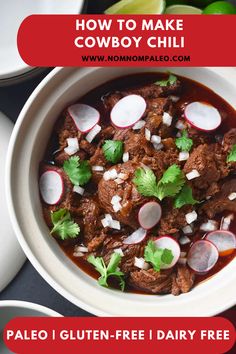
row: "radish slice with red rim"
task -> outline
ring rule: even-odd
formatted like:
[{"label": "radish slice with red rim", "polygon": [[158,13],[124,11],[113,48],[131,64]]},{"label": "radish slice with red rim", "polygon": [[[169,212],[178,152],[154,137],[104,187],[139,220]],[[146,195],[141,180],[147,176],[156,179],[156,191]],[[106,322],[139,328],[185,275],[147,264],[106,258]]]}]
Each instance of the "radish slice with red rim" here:
[{"label": "radish slice with red rim", "polygon": [[160,204],[154,201],[152,202],[148,202],[143,205],[140,209],[138,215],[138,219],[141,227],[144,229],[148,230],[152,228],[158,223],[160,219],[162,214],[162,210]]},{"label": "radish slice with red rim", "polygon": [[173,238],[169,236],[164,236],[157,238],[154,242],[156,247],[158,248],[171,250],[173,257],[171,264],[163,264],[161,265],[161,269],[168,269],[173,267],[178,261],[180,257],[181,252],[180,247],[177,241]]},{"label": "radish slice with red rim", "polygon": [[147,104],[143,97],[139,95],[132,94],[124,97],[116,103],[111,112],[111,120],[114,125],[119,128],[127,128],[132,126],[138,121],[141,119],[146,109]]},{"label": "radish slice with red rim", "polygon": [[129,236],[125,239],[124,238],[123,243],[128,245],[132,244],[136,244],[139,243],[144,240],[147,234],[147,231],[142,228],[140,228],[135,231]]},{"label": "radish slice with red rim", "polygon": [[211,242],[207,240],[198,240],[193,244],[188,253],[187,262],[190,268],[196,272],[201,274],[205,273],[209,271],[214,267],[217,262],[219,257],[219,253],[217,247]]},{"label": "radish slice with red rim", "polygon": [[192,102],[185,107],[184,115],[186,119],[191,125],[197,129],[205,131],[211,131],[216,129],[220,126],[221,122],[221,116],[219,112],[216,108],[209,104],[202,102]]},{"label": "radish slice with red rim", "polygon": [[44,202],[50,205],[54,205],[59,203],[62,197],[64,190],[64,185],[62,177],[60,173],[56,171],[52,170],[48,170],[42,174],[39,181],[39,185],[40,193]]},{"label": "radish slice with red rim", "polygon": [[94,108],[88,105],[78,103],[68,107],[68,111],[76,126],[78,130],[82,132],[83,133],[85,133],[91,130],[99,121],[100,117],[100,113]]},{"label": "radish slice with red rim", "polygon": [[236,235],[233,233],[229,231],[223,230],[218,230],[211,232],[206,236],[206,240],[211,241],[217,248],[219,252],[220,256],[225,256],[233,252],[234,249],[236,249]]}]

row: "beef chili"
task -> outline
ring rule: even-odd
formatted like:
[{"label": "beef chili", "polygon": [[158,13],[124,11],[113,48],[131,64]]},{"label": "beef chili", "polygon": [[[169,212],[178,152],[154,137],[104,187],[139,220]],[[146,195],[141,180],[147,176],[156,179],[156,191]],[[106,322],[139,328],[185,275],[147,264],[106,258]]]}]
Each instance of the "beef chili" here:
[{"label": "beef chili", "polygon": [[40,167],[39,183],[44,217],[52,235],[66,254],[85,272],[97,279],[101,286],[118,288],[122,290],[155,294],[170,294],[177,295],[188,292],[197,283],[210,277],[225,266],[235,257],[236,239],[235,235],[236,229],[236,112],[229,104],[208,88],[192,80],[172,74],[154,73],[144,73],[119,78],[98,87],[64,110],[57,121]]}]

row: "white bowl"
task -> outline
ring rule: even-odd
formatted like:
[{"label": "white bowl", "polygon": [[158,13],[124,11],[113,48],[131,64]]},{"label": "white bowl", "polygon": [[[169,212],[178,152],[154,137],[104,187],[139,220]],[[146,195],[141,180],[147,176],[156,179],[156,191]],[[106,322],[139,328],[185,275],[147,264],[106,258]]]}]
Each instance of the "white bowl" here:
[{"label": "white bowl", "polygon": [[[7,171],[7,179],[8,201],[12,222],[20,243],[31,262],[47,282],[64,297],[78,306],[96,315],[121,316],[209,316],[214,315],[236,304],[236,259],[229,264],[215,276],[197,286],[191,291],[178,297],[171,295],[161,296],[143,295],[131,293],[123,293],[119,291],[100,287],[94,279],[90,277],[81,270],[68,258],[63,253],[56,242],[49,234],[48,228],[43,219],[38,190],[38,166],[43,154],[54,124],[60,112],[69,104],[79,98],[92,89],[109,80],[123,75],[141,72],[165,71],[168,69],[148,68],[56,68],[43,80],[33,93],[25,105],[20,115],[14,130],[10,144]],[[168,68],[169,71],[188,77],[206,85],[228,101],[231,105],[235,107],[236,85],[236,71],[229,68]]]},{"label": "white bowl", "polygon": [[50,309],[40,305],[28,302],[18,301],[13,300],[9,301],[0,301],[0,354],[7,354],[12,353],[5,346],[3,342],[2,335],[4,328],[9,321],[17,317],[63,317],[60,314]]}]

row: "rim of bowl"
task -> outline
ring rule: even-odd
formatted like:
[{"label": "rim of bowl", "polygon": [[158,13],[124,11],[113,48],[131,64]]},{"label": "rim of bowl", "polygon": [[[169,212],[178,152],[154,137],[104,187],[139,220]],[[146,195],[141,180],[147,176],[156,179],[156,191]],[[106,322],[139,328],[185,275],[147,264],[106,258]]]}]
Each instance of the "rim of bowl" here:
[{"label": "rim of bowl", "polygon": [[50,317],[64,317],[61,314],[47,307],[31,302],[16,300],[3,300],[1,301],[0,302],[0,309],[3,308],[15,307],[25,309],[27,309],[40,312],[41,313]]},{"label": "rim of bowl", "polygon": [[[113,316],[115,315],[106,310],[101,310],[101,308],[96,305],[96,298],[92,305],[74,295],[68,290],[56,281],[41,264],[31,250],[21,230],[17,217],[11,191],[12,159],[14,155],[14,144],[25,115],[37,96],[43,88],[49,84],[54,77],[67,68],[55,68],[43,79],[30,96],[23,108],[16,123],[10,142],[8,152],[6,174],[7,202],[10,213],[10,217],[13,225],[14,230],[21,245],[28,258],[39,273],[55,290],[68,300],[77,306],[78,306],[89,312],[99,316]],[[233,296],[225,302],[222,302],[222,294],[217,293],[219,300],[217,304],[217,308],[211,308],[206,311],[205,309],[203,314],[200,310],[199,313],[192,316],[213,316],[222,312],[235,305],[236,303],[235,299],[236,289],[236,283],[234,289],[231,287],[231,291],[235,292]],[[231,69],[230,68],[189,68],[189,70],[194,69],[202,69],[214,72],[227,81],[224,76],[227,75],[228,79],[228,83],[232,84],[231,75],[236,76],[236,72]],[[74,70],[79,70],[85,73],[102,68],[74,68]],[[228,290],[229,282],[219,285],[223,293]],[[152,71],[163,71],[162,68],[154,67]],[[179,305],[183,305],[183,297],[180,298]],[[195,303],[197,300],[202,301],[199,295],[195,299]],[[169,311],[169,313],[164,315],[167,317],[173,316]],[[138,313],[136,315],[132,314],[131,316],[145,316]],[[187,315],[183,313],[183,315],[177,315],[180,316],[191,316],[191,314]],[[159,316],[154,310],[153,316]],[[137,300],[137,311],[140,304]],[[146,68],[140,68],[144,73]],[[181,68],[172,68],[173,71]],[[165,71],[169,69],[164,67]],[[160,316],[164,316],[162,312]],[[188,302],[191,303],[191,298]],[[100,295],[102,296],[101,290]],[[118,314],[114,316],[119,316]]]}]

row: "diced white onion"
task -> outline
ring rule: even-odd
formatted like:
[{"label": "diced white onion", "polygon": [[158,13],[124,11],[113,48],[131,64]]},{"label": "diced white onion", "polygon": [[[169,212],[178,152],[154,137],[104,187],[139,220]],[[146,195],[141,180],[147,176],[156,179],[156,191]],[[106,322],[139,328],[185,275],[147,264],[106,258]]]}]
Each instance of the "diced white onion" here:
[{"label": "diced white onion", "polygon": [[160,144],[161,142],[161,137],[157,135],[152,135],[151,138],[151,142],[154,144]]},{"label": "diced white onion", "polygon": [[88,248],[84,246],[76,246],[75,251],[77,251],[81,252],[86,253],[88,252]]},{"label": "diced white onion", "polygon": [[178,263],[182,265],[186,265],[187,262],[187,258],[183,257],[184,258],[179,258]]},{"label": "diced white onion", "polygon": [[69,156],[73,155],[77,152],[79,151],[79,146],[78,139],[76,138],[68,138],[67,141],[68,146],[64,149],[65,153],[69,155]]},{"label": "diced white onion", "polygon": [[104,180],[108,181],[109,180],[114,180],[116,179],[118,175],[117,176],[117,171],[114,169],[106,171],[103,175]]},{"label": "diced white onion", "polygon": [[140,120],[131,128],[134,130],[138,130],[144,127],[146,123],[144,120]]},{"label": "diced white onion", "polygon": [[129,152],[125,152],[123,155],[122,159],[124,163],[129,161]]},{"label": "diced white onion", "polygon": [[74,186],[73,188],[73,192],[77,193],[81,195],[83,195],[85,190],[85,189],[79,186]]},{"label": "diced white onion", "polygon": [[170,114],[166,112],[164,112],[163,117],[163,124],[168,125],[166,126],[171,126],[172,122],[172,118],[173,119],[171,115],[170,117]]},{"label": "diced white onion", "polygon": [[117,248],[119,249],[115,249],[114,252],[118,254],[122,257],[124,256],[124,254],[121,248]]},{"label": "diced white onion", "polygon": [[86,136],[85,138],[90,144],[96,136],[101,130],[102,129],[100,125],[96,124],[90,131]]},{"label": "diced white onion", "polygon": [[145,262],[144,258],[140,257],[142,258],[139,258],[135,257],[134,264],[137,267],[141,269],[147,270],[149,268],[149,264]]},{"label": "diced white onion", "polygon": [[183,245],[187,244],[191,242],[190,238],[188,238],[188,237],[184,235],[180,237],[179,242],[182,246]]},{"label": "diced white onion", "polygon": [[83,257],[84,255],[84,253],[78,251],[77,253],[76,250],[73,254],[74,257]]},{"label": "diced white onion", "polygon": [[207,232],[214,231],[218,229],[218,222],[214,220],[209,220],[205,223],[201,224],[200,229],[201,230]]},{"label": "diced white onion", "polygon": [[109,227],[110,226],[110,222],[108,221],[109,220],[105,218],[101,220],[101,222],[104,228]]},{"label": "diced white onion", "polygon": [[164,146],[161,142],[160,144],[153,144],[154,148],[156,151],[160,151]]},{"label": "diced white onion", "polygon": [[191,226],[190,225],[186,225],[186,226],[182,228],[182,230],[184,233],[185,234],[192,234],[193,231]]},{"label": "diced white onion", "polygon": [[123,173],[119,173],[118,176],[118,178],[125,180],[127,180],[129,176],[128,175],[128,174]]},{"label": "diced white onion", "polygon": [[115,220],[112,220],[111,224],[111,228],[118,230],[120,230],[121,229],[120,222]]},{"label": "diced white onion", "polygon": [[183,135],[179,132],[177,132],[176,137],[179,138]]},{"label": "diced white onion", "polygon": [[120,178],[116,178],[115,181],[117,184],[121,184],[124,183],[124,180]]},{"label": "diced white onion", "polygon": [[105,218],[101,220],[101,222],[104,228],[107,227],[109,227],[115,229],[120,230],[121,226],[120,228],[120,222],[112,219],[112,216],[109,214],[105,214]]},{"label": "diced white onion", "polygon": [[122,199],[120,196],[116,195],[114,195],[111,200],[111,204],[114,205],[121,201]]},{"label": "diced white onion", "polygon": [[185,151],[181,152],[179,154],[179,161],[186,161],[189,157],[189,152]]},{"label": "diced white onion", "polygon": [[196,211],[192,211],[192,212],[186,214],[185,217],[188,224],[190,224],[196,220],[197,220],[198,215],[197,215]]},{"label": "diced white onion", "polygon": [[200,176],[199,172],[195,169],[193,170],[187,174],[186,173],[186,178],[189,180],[191,180],[196,178]]},{"label": "diced white onion", "polygon": [[118,203],[113,204],[113,208],[114,212],[118,212],[119,211],[122,209],[122,205],[118,202]]},{"label": "diced white onion", "polygon": [[171,95],[168,97],[172,100],[171,101],[176,103],[177,102],[180,100],[180,97],[172,95]]},{"label": "diced white onion", "polygon": [[221,220],[221,222],[220,229],[225,230],[229,230],[230,225],[232,221],[234,218],[234,214],[231,214],[226,217],[223,217]]},{"label": "diced white onion", "polygon": [[187,252],[181,252],[180,254],[180,258],[184,258],[186,256]]},{"label": "diced white onion", "polygon": [[146,140],[150,141],[151,137],[151,133],[149,129],[145,128],[145,136]]},{"label": "diced white onion", "polygon": [[179,120],[179,122],[178,120],[175,126],[177,129],[181,130],[185,129],[185,125],[183,121]]},{"label": "diced white onion", "polygon": [[231,201],[236,199],[236,192],[234,192],[232,193],[228,196],[229,201],[230,199]]},{"label": "diced white onion", "polygon": [[104,167],[102,166],[97,166],[99,165],[95,166],[92,166],[92,171],[94,171],[99,172],[104,171]]}]

